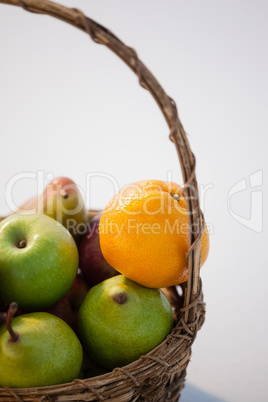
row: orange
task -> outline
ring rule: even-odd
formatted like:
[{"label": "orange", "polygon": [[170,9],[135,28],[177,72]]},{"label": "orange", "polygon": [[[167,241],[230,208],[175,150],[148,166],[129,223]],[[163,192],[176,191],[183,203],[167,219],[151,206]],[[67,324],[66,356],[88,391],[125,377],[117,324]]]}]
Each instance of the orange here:
[{"label": "orange", "polygon": [[[146,287],[155,288],[167,287],[179,284],[187,280],[188,272],[186,255],[189,248],[190,231],[187,214],[186,201],[182,194],[182,189],[179,185],[158,180],[144,180],[129,185],[120,190],[105,208],[101,217],[99,228],[101,250],[106,261],[119,272],[130,279]],[[207,258],[209,248],[209,240],[208,231],[206,225],[201,240],[201,266]]]}]

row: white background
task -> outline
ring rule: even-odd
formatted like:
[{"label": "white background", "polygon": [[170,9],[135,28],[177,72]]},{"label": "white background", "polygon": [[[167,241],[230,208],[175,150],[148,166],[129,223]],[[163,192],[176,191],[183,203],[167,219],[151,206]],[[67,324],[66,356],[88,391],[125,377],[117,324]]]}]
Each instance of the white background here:
[{"label": "white background", "polygon": [[[211,234],[211,248],[209,258],[201,271],[207,308],[206,321],[193,347],[193,355],[188,369],[187,382],[181,401],[218,401],[247,402],[268,400],[267,285],[268,277],[266,196],[264,184],[267,178],[268,34],[268,3],[264,0],[223,0],[161,1],[97,0],[87,1],[61,0],[64,5],[80,8],[87,15],[109,28],[127,44],[135,48],[143,61],[155,75],[166,91],[176,102],[193,151],[197,160],[197,176],[200,187],[201,203]],[[76,29],[50,17],[30,14],[21,9],[0,4],[0,131],[1,141],[0,214],[4,215],[10,212],[5,195],[8,183],[21,172],[27,172],[30,178],[40,174],[46,181],[53,176],[70,176],[84,189],[88,208],[103,208],[115,191],[107,177],[99,177],[99,173],[113,177],[119,187],[131,182],[147,178],[167,179],[171,175],[173,180],[181,183],[181,175],[175,148],[168,138],[168,128],[152,97],[138,85],[137,78],[123,63],[107,49],[92,42],[88,36]],[[17,206],[37,192],[37,180],[28,178],[17,181],[13,189],[13,198]],[[87,174],[97,174],[87,184]]]}]

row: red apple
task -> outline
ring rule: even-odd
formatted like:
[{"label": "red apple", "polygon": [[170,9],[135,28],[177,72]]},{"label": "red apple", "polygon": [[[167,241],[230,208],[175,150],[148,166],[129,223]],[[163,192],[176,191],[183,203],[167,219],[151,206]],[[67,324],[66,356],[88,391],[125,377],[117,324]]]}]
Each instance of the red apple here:
[{"label": "red apple", "polygon": [[100,246],[99,235],[99,223],[101,214],[94,217],[91,221],[85,234],[82,236],[79,247],[79,266],[81,270],[83,277],[87,283],[91,286],[93,286],[109,278],[119,274],[116,270],[107,263],[102,254]]},{"label": "red apple", "polygon": [[77,275],[70,289],[67,293],[58,303],[46,310],[48,312],[57,316],[62,319],[77,333],[77,314],[80,307],[86,295],[89,290],[89,287],[85,281],[78,275]]}]

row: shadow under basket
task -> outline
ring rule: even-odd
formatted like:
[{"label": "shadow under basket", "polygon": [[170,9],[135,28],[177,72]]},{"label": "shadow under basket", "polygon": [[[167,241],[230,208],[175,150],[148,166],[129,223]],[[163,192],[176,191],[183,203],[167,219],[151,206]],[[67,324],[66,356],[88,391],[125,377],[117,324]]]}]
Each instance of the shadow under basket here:
[{"label": "shadow under basket", "polygon": [[[0,2],[9,5],[19,6],[30,12],[40,14],[46,14],[72,25],[90,36],[95,43],[105,45],[126,63],[125,64],[137,75],[141,86],[150,92],[157,103],[169,127],[169,139],[173,142],[179,158],[184,184],[183,190],[187,205],[189,220],[189,227],[196,228],[191,234],[189,250],[187,256],[189,273],[187,282],[179,286],[175,286],[164,290],[174,309],[175,320],[173,329],[163,342],[150,352],[127,366],[116,368],[111,372],[95,377],[84,379],[77,379],[69,383],[53,386],[30,388],[0,388],[0,400],[6,402],[21,401],[28,402],[63,401],[96,401],[109,400],[118,402],[122,401],[177,401],[185,382],[186,370],[191,354],[191,348],[196,336],[204,321],[205,313],[200,275],[200,261],[201,239],[204,223],[203,216],[199,206],[198,189],[195,173],[195,158],[190,148],[186,134],[179,118],[175,102],[168,96],[155,78],[138,57],[135,50],[127,46],[110,31],[98,23],[87,17],[79,10],[75,8],[70,8],[45,0],[0,0]],[[89,216],[94,215],[94,211],[90,211]]]}]

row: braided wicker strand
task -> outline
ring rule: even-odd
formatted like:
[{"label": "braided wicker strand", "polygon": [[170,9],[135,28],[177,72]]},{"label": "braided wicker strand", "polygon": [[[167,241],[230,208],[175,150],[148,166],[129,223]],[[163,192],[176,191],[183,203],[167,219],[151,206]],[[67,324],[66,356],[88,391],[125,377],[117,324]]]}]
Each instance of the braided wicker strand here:
[{"label": "braided wicker strand", "polygon": [[[176,325],[170,335],[152,351],[124,368],[118,368],[104,375],[83,380],[75,380],[71,383],[47,387],[11,390],[7,388],[0,388],[0,399],[7,402],[16,401],[34,402],[47,401],[92,401],[109,399],[116,401],[177,401],[184,383],[186,374],[186,369],[190,359],[192,345],[196,337],[197,332],[204,322],[205,310],[202,298],[202,284],[199,276],[201,243],[201,237],[204,225],[204,220],[199,205],[198,190],[195,172],[195,158],[191,150],[185,131],[179,118],[177,108],[173,99],[167,95],[159,83],[139,58],[136,51],[132,48],[127,46],[109,30],[98,23],[85,16],[83,12],[75,8],[70,8],[45,0],[0,0],[4,4],[18,6],[31,13],[46,14],[70,24],[88,34],[95,43],[104,45],[120,57],[137,76],[141,86],[150,92],[158,105],[168,125],[170,131],[169,138],[175,145],[179,159],[184,182],[184,193],[189,213],[189,225],[196,228],[191,233],[191,244],[187,255],[189,271],[189,278],[184,290],[184,305],[181,309],[181,301],[173,288],[173,294],[176,311],[178,313]],[[89,216],[94,216],[97,211],[89,211]]]}]

